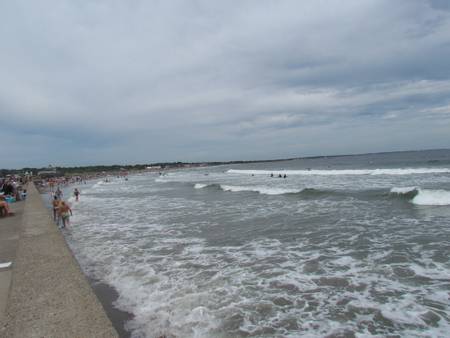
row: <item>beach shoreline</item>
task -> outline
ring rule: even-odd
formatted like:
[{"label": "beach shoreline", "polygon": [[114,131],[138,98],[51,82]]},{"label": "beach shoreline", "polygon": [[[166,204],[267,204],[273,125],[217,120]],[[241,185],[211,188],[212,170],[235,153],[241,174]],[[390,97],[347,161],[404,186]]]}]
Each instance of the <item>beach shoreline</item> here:
[{"label": "beach shoreline", "polygon": [[[120,338],[127,338],[131,337],[131,332],[126,330],[126,322],[134,318],[133,314],[119,309],[113,305],[119,296],[117,290],[112,286],[88,275],[81,269],[94,293],[100,302],[106,314],[111,321]],[[47,198],[50,192],[46,189],[40,190],[40,195],[44,203],[48,210],[49,214],[51,213],[51,209],[50,198]],[[73,256],[74,256],[76,260],[76,256],[70,247],[64,232],[61,233],[68,247],[71,251]],[[63,188],[63,191],[67,194],[73,184]],[[57,226],[55,223],[55,229]],[[94,180],[95,178],[90,179]]]},{"label": "beach shoreline", "polygon": [[12,278],[7,300],[5,315],[1,330],[2,337],[65,337],[72,336],[95,337],[117,337],[118,335],[100,302],[94,293],[86,277],[65,240],[52,221],[49,211],[44,205],[43,200],[32,183],[27,186],[29,193],[24,208],[22,219],[17,221],[19,237],[15,256],[12,263]]},{"label": "beach shoreline", "polygon": [[111,321],[120,338],[127,338],[131,337],[131,332],[126,329],[126,322],[133,319],[134,315],[131,313],[121,310],[114,306],[114,302],[118,299],[119,295],[116,289],[112,286],[95,279],[86,276],[92,289],[103,307],[107,315]]}]

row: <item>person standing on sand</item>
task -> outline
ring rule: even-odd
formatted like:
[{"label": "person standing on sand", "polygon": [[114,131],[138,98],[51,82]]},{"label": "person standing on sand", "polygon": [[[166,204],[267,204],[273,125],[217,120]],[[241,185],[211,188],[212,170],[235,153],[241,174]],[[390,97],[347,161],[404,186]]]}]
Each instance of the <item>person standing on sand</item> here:
[{"label": "person standing on sand", "polygon": [[80,191],[76,188],[75,187],[74,192],[75,200],[78,201],[79,201],[79,199]]},{"label": "person standing on sand", "polygon": [[72,211],[70,207],[65,201],[61,201],[59,205],[58,210],[60,216],[63,224],[61,228],[65,228],[66,225],[70,225],[70,216],[72,216]]}]

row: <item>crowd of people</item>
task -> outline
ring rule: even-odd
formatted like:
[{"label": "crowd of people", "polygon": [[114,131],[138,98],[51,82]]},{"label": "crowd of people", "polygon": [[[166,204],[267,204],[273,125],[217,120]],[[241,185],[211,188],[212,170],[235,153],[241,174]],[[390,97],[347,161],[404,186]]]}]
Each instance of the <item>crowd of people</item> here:
[{"label": "crowd of people", "polygon": [[13,176],[9,175],[5,178],[0,178],[0,217],[11,216],[15,214],[11,211],[10,204],[18,201],[25,200],[27,196],[27,192],[26,187],[29,178],[26,176]]},{"label": "crowd of people", "polygon": [[[74,177],[70,178],[50,178],[46,180],[37,181],[41,192],[48,191],[52,197],[53,219],[61,229],[70,224],[70,216],[72,215],[72,211],[68,202],[64,200],[62,188],[66,187],[70,184],[77,183],[79,184],[86,183],[85,179],[78,177]],[[0,217],[13,216],[10,204],[16,202],[25,200],[27,196],[27,191],[26,186],[31,177],[25,176],[21,176],[9,175],[4,178],[0,178]],[[73,192],[76,201],[79,201],[80,195],[80,190],[76,187]]]},{"label": "crowd of people", "polygon": [[[87,184],[87,180],[100,178],[104,177],[105,182],[109,182],[109,174],[101,173],[88,174],[81,176],[59,177],[50,177],[46,178],[32,177],[27,173],[24,175],[8,175],[4,178],[0,177],[0,217],[9,216],[14,215],[9,204],[25,200],[27,196],[27,183],[32,180],[39,191],[43,194],[50,193],[53,212],[53,217],[58,227],[63,228],[70,224],[70,216],[72,216],[72,210],[69,204],[63,197],[63,189],[66,191],[71,184],[81,185]],[[78,188],[74,188],[73,195],[76,203],[79,201],[81,193]],[[128,181],[127,174],[121,174],[116,177],[123,177]]]},{"label": "crowd of people", "polygon": [[69,186],[71,184],[86,184],[86,180],[90,179],[91,177],[87,175],[83,176],[61,177],[53,177],[45,179],[38,179],[40,180],[35,179],[34,182],[37,188],[42,192],[47,191],[54,192],[56,188],[60,188]]},{"label": "crowd of people", "polygon": [[[51,190],[50,193],[52,197],[52,202],[53,216],[54,220],[59,228],[64,228],[68,225],[70,225],[70,216],[72,216],[72,210],[68,202],[63,199],[63,193],[59,186],[58,186],[56,190],[54,191]],[[75,201],[79,201],[80,192],[76,187],[73,192],[75,199]]]}]

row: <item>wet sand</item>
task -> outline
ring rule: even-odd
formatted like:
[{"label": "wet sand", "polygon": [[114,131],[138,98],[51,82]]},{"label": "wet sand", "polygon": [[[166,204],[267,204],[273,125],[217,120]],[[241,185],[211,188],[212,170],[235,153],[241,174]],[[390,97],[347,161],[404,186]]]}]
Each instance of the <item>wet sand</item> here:
[{"label": "wet sand", "polygon": [[125,329],[125,325],[127,321],[133,319],[133,314],[117,309],[113,304],[117,299],[119,295],[116,290],[112,287],[104,283],[88,278],[90,284],[94,292],[104,308],[107,315],[111,321],[114,327],[121,338],[127,338],[131,337],[131,333]]}]

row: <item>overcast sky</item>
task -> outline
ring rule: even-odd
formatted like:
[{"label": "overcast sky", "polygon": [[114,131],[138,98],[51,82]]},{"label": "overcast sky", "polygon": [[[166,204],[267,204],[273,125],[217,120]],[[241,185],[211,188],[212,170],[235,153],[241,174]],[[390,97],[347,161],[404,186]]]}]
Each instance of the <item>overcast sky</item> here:
[{"label": "overcast sky", "polygon": [[138,0],[56,1],[15,1],[0,1],[0,168],[18,168],[26,166],[148,163],[160,161],[199,161],[256,159],[417,149],[450,148],[450,0],[409,0],[245,1],[142,1]]}]

